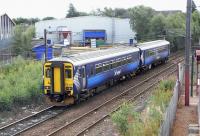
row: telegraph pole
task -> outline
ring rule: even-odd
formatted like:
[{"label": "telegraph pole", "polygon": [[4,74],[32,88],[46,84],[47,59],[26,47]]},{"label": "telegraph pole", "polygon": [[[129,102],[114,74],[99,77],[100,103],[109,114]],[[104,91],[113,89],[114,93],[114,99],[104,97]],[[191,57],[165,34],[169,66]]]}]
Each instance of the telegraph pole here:
[{"label": "telegraph pole", "polygon": [[48,51],[47,42],[47,31],[48,30],[44,29],[44,38],[45,52],[45,63],[47,60]]},{"label": "telegraph pole", "polygon": [[190,83],[189,74],[189,59],[190,55],[191,39],[191,20],[192,4],[192,0],[187,0],[187,10],[186,25],[186,37],[185,52],[185,106],[189,106],[189,81]]}]

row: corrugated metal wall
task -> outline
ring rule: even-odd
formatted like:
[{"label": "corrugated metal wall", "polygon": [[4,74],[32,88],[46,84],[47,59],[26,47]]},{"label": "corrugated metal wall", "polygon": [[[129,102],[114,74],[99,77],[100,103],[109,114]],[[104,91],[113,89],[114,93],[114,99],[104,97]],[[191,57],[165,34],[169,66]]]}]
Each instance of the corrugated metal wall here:
[{"label": "corrugated metal wall", "polygon": [[12,36],[14,25],[15,25],[12,21],[8,16],[7,14],[3,14],[5,15],[1,15],[0,18],[0,40],[3,40],[8,39]]}]

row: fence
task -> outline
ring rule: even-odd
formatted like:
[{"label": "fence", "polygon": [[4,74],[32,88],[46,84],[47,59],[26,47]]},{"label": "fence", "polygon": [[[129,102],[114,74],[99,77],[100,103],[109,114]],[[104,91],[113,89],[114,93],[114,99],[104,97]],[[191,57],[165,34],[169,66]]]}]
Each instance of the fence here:
[{"label": "fence", "polygon": [[174,88],[173,95],[169,104],[167,108],[165,113],[164,117],[163,121],[164,120],[160,128],[160,134],[158,135],[163,136],[169,136],[171,131],[176,114],[177,106],[179,98],[181,92],[180,90],[180,86],[183,82],[184,73],[184,69],[183,64],[178,64],[178,80],[177,80]]},{"label": "fence", "polygon": [[[11,51],[7,50],[4,50],[6,51],[0,51],[0,67],[4,65],[5,65],[9,64],[13,62],[15,57],[19,56],[15,54],[14,55]],[[30,59],[34,60],[35,58],[35,53],[31,52],[32,51],[28,51],[26,52],[20,53],[20,57],[21,56],[25,59]]]},{"label": "fence", "polygon": [[170,102],[165,114],[163,123],[162,124],[160,130],[160,136],[169,136],[170,134],[171,128],[173,124],[173,122],[175,118],[177,106],[179,93],[179,85],[180,85],[179,81],[177,81],[175,86],[174,89],[173,95]]}]

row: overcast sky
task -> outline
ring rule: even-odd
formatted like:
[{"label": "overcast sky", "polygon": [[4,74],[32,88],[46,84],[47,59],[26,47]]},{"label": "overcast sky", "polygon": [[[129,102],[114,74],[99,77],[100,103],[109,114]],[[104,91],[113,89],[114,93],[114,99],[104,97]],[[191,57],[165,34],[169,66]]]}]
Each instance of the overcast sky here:
[{"label": "overcast sky", "polygon": [[[69,3],[72,3],[78,11],[89,12],[98,8],[103,9],[104,7],[119,8],[128,8],[140,5],[150,6],[156,10],[181,10],[185,12],[186,10],[186,0],[0,0],[0,13],[6,13],[12,18],[20,17],[31,18],[31,17],[36,18],[34,17],[42,18],[48,16],[52,16],[56,18],[64,18],[67,12]],[[200,0],[194,0],[197,6],[200,6]]]}]

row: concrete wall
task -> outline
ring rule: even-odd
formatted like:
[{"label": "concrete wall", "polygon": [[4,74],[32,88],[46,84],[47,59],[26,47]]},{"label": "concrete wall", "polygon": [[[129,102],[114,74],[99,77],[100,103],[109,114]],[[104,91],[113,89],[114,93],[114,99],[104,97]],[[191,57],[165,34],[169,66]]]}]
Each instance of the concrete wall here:
[{"label": "concrete wall", "polygon": [[[59,26],[66,26],[69,31],[72,31],[72,42],[76,42],[80,41],[80,43],[83,39],[83,30],[92,29],[92,30],[97,29],[106,30],[107,38],[107,43],[112,43],[112,38],[113,36],[114,43],[121,43],[119,42],[129,43],[129,39],[134,38],[135,36],[135,32],[132,31],[129,23],[129,19],[124,19],[114,18],[114,21],[113,19],[109,17],[91,16],[84,16],[82,17],[77,17],[64,19],[54,20],[41,21],[36,23],[35,25],[36,31],[36,36],[39,38],[44,37],[44,32],[43,34],[44,29],[47,29],[49,31],[56,31]],[[56,34],[52,34],[47,36],[50,38],[55,39],[58,37]]]}]

